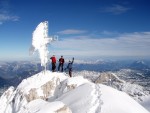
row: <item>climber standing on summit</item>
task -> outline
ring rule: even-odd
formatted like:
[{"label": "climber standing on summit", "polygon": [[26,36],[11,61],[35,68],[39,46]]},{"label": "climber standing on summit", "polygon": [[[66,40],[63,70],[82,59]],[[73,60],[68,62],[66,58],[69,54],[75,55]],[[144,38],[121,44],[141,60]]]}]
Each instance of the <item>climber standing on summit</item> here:
[{"label": "climber standing on summit", "polygon": [[52,72],[55,72],[56,66],[56,58],[54,54],[50,59],[51,59],[52,63]]},{"label": "climber standing on summit", "polygon": [[72,77],[72,66],[74,61],[74,57],[73,57],[71,62],[70,59],[66,69],[70,70],[69,71],[69,76]]},{"label": "climber standing on summit", "polygon": [[61,67],[61,72],[63,72],[63,66],[65,61],[64,60],[63,56],[61,56],[61,59],[60,57],[59,62],[58,70],[59,72]]}]

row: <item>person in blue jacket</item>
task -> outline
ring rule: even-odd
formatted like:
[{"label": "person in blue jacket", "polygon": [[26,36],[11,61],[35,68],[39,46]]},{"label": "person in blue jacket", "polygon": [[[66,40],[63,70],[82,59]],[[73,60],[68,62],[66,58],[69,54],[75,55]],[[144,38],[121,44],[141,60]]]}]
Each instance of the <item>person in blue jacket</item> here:
[{"label": "person in blue jacket", "polygon": [[74,57],[71,62],[70,59],[66,69],[70,70],[69,71],[69,76],[72,77],[72,66],[74,61]]}]

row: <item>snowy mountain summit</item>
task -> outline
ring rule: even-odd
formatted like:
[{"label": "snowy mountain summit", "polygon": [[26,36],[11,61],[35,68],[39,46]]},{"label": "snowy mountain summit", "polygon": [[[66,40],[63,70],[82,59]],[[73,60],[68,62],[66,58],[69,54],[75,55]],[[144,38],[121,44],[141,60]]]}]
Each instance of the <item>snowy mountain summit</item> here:
[{"label": "snowy mountain summit", "polygon": [[25,79],[19,84],[17,88],[11,87],[1,96],[0,101],[0,113],[149,113],[149,112],[129,96],[125,93],[112,88],[111,87],[100,84],[95,84],[80,76],[76,77],[69,78],[65,73],[61,73],[46,71],[44,71]]},{"label": "snowy mountain summit", "polygon": [[99,83],[96,84],[89,81],[81,76],[78,76],[70,78],[64,73],[61,73],[46,71],[46,65],[48,61],[48,54],[49,52],[47,47],[49,43],[55,40],[55,37],[48,37],[48,22],[46,21],[40,23],[37,27],[33,33],[32,43],[32,47],[30,48],[30,52],[33,53],[38,50],[40,56],[41,64],[45,69],[45,70],[24,80],[19,84],[17,88],[11,87],[6,91],[3,94],[0,98],[0,113],[149,113],[149,112],[129,96],[125,93]]}]

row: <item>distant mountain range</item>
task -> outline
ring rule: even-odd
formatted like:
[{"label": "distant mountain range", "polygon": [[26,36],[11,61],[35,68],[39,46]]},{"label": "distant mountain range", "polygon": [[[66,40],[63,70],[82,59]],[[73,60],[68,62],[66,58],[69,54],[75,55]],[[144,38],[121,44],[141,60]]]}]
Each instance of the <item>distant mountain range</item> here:
[{"label": "distant mountain range", "polygon": [[[114,61],[106,60],[108,61],[102,60],[91,61],[75,60],[74,63],[73,67],[73,71],[83,71],[83,70],[99,72],[105,72],[110,71],[117,72],[123,69],[129,69],[133,70],[134,73],[133,74],[132,72],[133,76],[137,76],[142,77],[138,74],[141,73],[143,78],[144,77],[146,77],[150,75],[150,69],[149,62],[141,61],[132,61],[128,60],[124,61]],[[0,87],[14,85],[12,86],[17,86],[22,80],[23,79],[31,76],[32,75],[37,73],[43,70],[39,62],[21,61],[19,62],[0,62]],[[49,63],[47,67],[48,67],[48,70],[51,70],[51,64]],[[67,61],[64,66],[64,69],[67,65]]]},{"label": "distant mountain range", "polygon": [[142,70],[145,69],[143,70],[148,69],[150,68],[149,65],[148,65],[143,61],[137,61],[133,62],[130,66],[130,68],[140,70]]}]

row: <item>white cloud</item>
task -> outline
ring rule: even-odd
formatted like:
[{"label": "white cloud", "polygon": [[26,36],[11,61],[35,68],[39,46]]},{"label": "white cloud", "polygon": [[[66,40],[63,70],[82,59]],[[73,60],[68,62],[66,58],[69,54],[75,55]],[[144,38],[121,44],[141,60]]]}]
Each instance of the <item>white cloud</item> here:
[{"label": "white cloud", "polygon": [[149,53],[150,47],[150,32],[139,32],[135,33],[126,33],[119,36],[115,38],[95,38],[91,37],[90,39],[87,35],[88,38],[82,38],[82,40],[74,38],[71,39],[71,38],[56,42],[52,44],[55,49],[55,53],[66,55],[73,55],[94,56],[150,56],[150,51]]},{"label": "white cloud", "polygon": [[19,17],[17,16],[12,16],[4,14],[0,14],[0,22],[7,21],[18,21],[19,19]]},{"label": "white cloud", "polygon": [[103,31],[99,34],[108,35],[119,35],[119,33],[115,31],[111,32],[113,31],[109,31],[105,30]]},{"label": "white cloud", "polygon": [[9,5],[9,1],[5,0],[1,0],[3,1],[0,1],[0,8],[1,6],[0,11],[0,25],[4,23],[4,22],[11,21],[19,21],[19,17],[15,15],[10,14],[12,13],[9,8],[10,4]]},{"label": "white cloud", "polygon": [[13,16],[5,14],[0,14],[0,24],[2,24],[7,21],[19,21],[19,17],[17,16]]},{"label": "white cloud", "polygon": [[131,9],[131,8],[123,6],[118,4],[114,4],[114,5],[107,7],[104,8],[100,11],[102,12],[111,13],[116,15],[124,13]]},{"label": "white cloud", "polygon": [[68,35],[71,34],[80,34],[88,32],[84,30],[71,29],[67,29],[62,31],[60,31],[56,33]]}]

